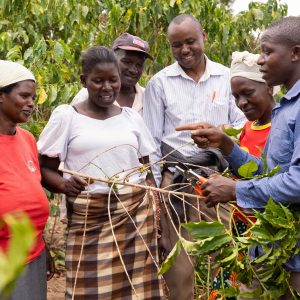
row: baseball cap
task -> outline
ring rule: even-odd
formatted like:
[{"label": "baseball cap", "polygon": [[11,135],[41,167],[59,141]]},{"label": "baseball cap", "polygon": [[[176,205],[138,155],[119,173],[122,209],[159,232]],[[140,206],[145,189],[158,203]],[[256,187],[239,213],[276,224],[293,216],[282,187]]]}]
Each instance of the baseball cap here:
[{"label": "baseball cap", "polygon": [[113,43],[112,50],[121,49],[132,51],[136,51],[144,53],[146,57],[147,57],[153,60],[153,57],[148,53],[149,49],[149,43],[140,38],[136,36],[132,35],[128,33],[124,33],[118,37]]}]

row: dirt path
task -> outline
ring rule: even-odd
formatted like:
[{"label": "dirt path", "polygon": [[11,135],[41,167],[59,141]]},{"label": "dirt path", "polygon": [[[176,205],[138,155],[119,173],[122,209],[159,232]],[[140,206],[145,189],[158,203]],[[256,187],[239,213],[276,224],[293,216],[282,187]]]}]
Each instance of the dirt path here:
[{"label": "dirt path", "polygon": [[48,283],[47,296],[47,300],[64,300],[65,298],[65,278],[64,274],[59,275],[55,274],[55,275]]},{"label": "dirt path", "polygon": [[54,258],[55,263],[57,272],[51,280],[47,284],[47,300],[65,300],[65,280],[64,257],[65,244],[66,232],[66,225],[60,222],[58,216],[56,219],[50,216],[45,230],[45,238],[51,253]]}]

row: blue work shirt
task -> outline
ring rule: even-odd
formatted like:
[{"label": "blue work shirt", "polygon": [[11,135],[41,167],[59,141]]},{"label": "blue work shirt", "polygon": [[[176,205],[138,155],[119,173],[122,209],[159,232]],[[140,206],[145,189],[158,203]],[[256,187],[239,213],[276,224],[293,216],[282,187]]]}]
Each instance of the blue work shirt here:
[{"label": "blue work shirt", "polygon": [[[265,146],[264,151],[269,169],[274,169],[279,163],[280,167],[280,171],[273,176],[260,179],[253,179],[245,181],[238,181],[236,185],[236,192],[237,204],[243,208],[263,208],[267,203],[271,195],[275,202],[280,202],[285,205],[290,204],[300,204],[300,98],[300,79],[296,83],[272,110],[272,124],[268,139]],[[242,165],[253,159],[258,164],[258,170],[255,174],[261,174],[263,170],[263,163],[261,159],[257,158],[243,150],[239,146],[235,144],[233,149],[229,156],[225,157],[235,172]],[[286,264],[289,271],[300,272],[300,253],[290,259]]]}]

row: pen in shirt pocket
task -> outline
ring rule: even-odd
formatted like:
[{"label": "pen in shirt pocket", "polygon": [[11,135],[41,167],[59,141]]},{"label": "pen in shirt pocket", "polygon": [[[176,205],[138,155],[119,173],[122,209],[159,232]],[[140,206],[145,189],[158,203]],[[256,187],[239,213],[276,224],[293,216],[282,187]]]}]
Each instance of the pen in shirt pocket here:
[{"label": "pen in shirt pocket", "polygon": [[214,89],[211,94],[211,99],[212,103],[213,103],[216,97],[216,92]]}]

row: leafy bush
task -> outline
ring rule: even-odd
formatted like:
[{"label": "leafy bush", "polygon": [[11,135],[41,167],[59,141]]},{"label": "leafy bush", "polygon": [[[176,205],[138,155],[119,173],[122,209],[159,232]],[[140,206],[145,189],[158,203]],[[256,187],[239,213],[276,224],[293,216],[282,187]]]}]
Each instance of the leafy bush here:
[{"label": "leafy bush", "polygon": [[37,136],[51,112],[57,105],[70,102],[81,86],[79,81],[80,67],[80,55],[82,51],[95,44],[110,45],[117,36],[126,31],[140,36],[149,41],[151,51],[155,58],[154,62],[147,61],[145,73],[141,80],[144,85],[152,75],[173,61],[166,35],[167,27],[172,18],[181,13],[190,13],[200,20],[207,33],[206,52],[210,58],[225,65],[229,65],[231,53],[238,50],[246,50],[255,51],[257,44],[257,31],[262,30],[273,20],[286,15],[287,6],[281,4],[276,0],[270,0],[265,4],[252,2],[249,6],[249,10],[233,16],[229,7],[225,5],[226,1],[208,0],[194,0],[188,1],[178,0],[73,0],[1,0],[0,5],[0,59],[7,59],[23,63],[33,71],[38,81],[38,90],[37,109],[29,128]]}]

